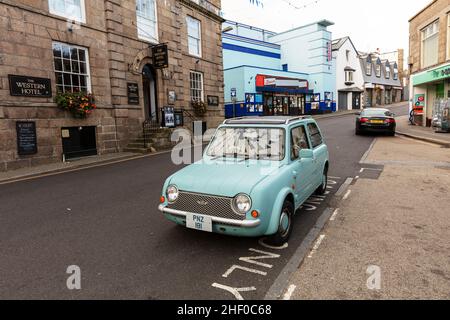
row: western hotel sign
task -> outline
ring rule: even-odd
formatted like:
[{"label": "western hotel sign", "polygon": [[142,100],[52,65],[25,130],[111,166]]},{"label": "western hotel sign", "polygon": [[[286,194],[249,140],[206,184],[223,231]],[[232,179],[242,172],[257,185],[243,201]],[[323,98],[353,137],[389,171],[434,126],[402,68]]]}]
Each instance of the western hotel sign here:
[{"label": "western hotel sign", "polygon": [[51,80],[46,78],[41,78],[24,76],[12,75],[8,75],[10,87],[10,94],[13,96],[38,97],[48,98],[52,97]]}]

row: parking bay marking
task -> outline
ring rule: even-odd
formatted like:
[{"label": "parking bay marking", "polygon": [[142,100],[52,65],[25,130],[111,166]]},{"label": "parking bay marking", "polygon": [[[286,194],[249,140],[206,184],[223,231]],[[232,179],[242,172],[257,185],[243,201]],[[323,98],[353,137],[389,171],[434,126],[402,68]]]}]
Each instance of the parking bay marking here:
[{"label": "parking bay marking", "polygon": [[[250,247],[249,251],[252,252],[262,254],[262,256],[254,256],[240,257],[239,261],[259,266],[265,268],[270,269],[274,268],[272,264],[265,263],[256,260],[269,259],[279,259],[282,255],[270,252],[258,250]],[[229,292],[238,300],[244,300],[244,299],[240,292],[248,292],[258,290],[254,286],[243,288],[237,288],[217,283],[213,283],[212,286],[213,287]],[[318,205],[322,204],[322,203],[330,193],[330,191],[326,191],[325,195],[321,196],[314,195],[307,200],[299,209],[303,208],[307,211],[314,211],[318,209]],[[239,270],[263,276],[267,276],[268,272],[234,264],[221,276],[228,279],[235,270]],[[260,239],[259,244],[267,249],[276,250],[284,250],[289,247],[287,245],[280,247],[272,247],[266,244]],[[337,184],[338,177],[333,177],[333,179],[328,178],[328,189],[333,189]],[[321,244],[320,243],[316,243],[317,247]]]}]

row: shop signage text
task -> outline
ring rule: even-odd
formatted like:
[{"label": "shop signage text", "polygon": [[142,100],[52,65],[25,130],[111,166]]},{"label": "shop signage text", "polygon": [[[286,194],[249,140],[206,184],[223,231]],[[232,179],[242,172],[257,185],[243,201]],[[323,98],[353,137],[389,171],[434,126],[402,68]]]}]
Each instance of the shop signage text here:
[{"label": "shop signage text", "polygon": [[127,83],[127,90],[128,100],[128,104],[133,105],[139,105],[139,88],[137,83]]},{"label": "shop signage text", "polygon": [[447,65],[442,67],[431,70],[415,75],[412,76],[414,86],[420,85],[425,83],[432,82],[438,80],[445,79],[450,77],[450,65]]},{"label": "shop signage text", "polygon": [[46,78],[41,78],[24,76],[12,75],[8,75],[10,87],[10,94],[13,96],[39,97],[47,98],[52,97],[51,80]]}]

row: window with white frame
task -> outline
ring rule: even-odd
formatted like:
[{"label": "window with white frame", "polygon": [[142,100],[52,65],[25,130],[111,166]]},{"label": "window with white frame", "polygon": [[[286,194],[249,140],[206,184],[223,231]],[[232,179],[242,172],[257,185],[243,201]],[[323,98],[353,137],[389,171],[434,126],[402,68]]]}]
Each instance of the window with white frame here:
[{"label": "window with white frame", "polygon": [[425,68],[434,65],[438,63],[439,47],[439,19],[426,27],[422,31],[422,55],[421,53],[422,59],[422,67]]},{"label": "window with white frame", "polygon": [[84,0],[49,0],[49,10],[51,14],[53,14],[64,17],[68,19],[73,20],[80,22],[86,22],[85,11],[85,5]]},{"label": "window with white frame", "polygon": [[385,75],[386,79],[390,79],[391,75],[391,69],[389,63],[386,63],[385,70]]},{"label": "window with white frame", "polygon": [[189,54],[196,56],[201,57],[202,52],[201,47],[201,25],[200,21],[189,16],[188,15],[186,19],[187,23],[188,41],[188,46]]},{"label": "window with white frame", "polygon": [[381,62],[379,61],[377,61],[376,68],[376,75],[377,77],[381,77]]},{"label": "window with white frame", "polygon": [[368,59],[366,62],[366,74],[367,76],[371,76],[372,74],[372,63],[371,59]]},{"label": "window with white frame", "polygon": [[138,33],[138,37],[143,40],[155,43],[159,42],[158,41],[158,34],[157,17],[157,13],[156,0],[136,0],[137,29]]},{"label": "window with white frame", "polygon": [[52,46],[53,47],[54,67],[56,79],[56,87],[58,93],[73,92],[90,92],[91,90],[88,56],[88,49],[63,43],[54,42]]},{"label": "window with white frame", "polygon": [[346,70],[348,71],[345,71],[345,82],[348,83],[354,83],[354,72],[350,70]]},{"label": "window with white frame", "polygon": [[191,71],[190,74],[190,85],[191,97],[191,101],[203,101],[204,99],[203,86],[203,74],[199,72]]},{"label": "window with white frame", "polygon": [[394,71],[393,78],[394,80],[398,80],[398,77],[399,73],[397,64],[395,62],[394,67]]}]

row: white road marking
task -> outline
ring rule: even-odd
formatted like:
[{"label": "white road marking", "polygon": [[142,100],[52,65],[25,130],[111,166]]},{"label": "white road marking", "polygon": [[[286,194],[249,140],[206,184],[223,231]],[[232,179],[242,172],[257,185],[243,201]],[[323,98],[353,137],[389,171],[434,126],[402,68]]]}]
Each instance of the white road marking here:
[{"label": "white road marking", "polygon": [[239,269],[244,271],[261,275],[266,276],[267,274],[267,272],[261,271],[256,269],[248,268],[237,265],[234,265],[228,269],[222,276],[222,277],[227,278],[234,270]]},{"label": "white road marking", "polygon": [[314,254],[318,249],[320,245],[325,237],[325,235],[320,235],[315,244],[313,248],[308,256],[308,258],[312,258],[312,257]]},{"label": "white road marking", "polygon": [[344,194],[343,200],[347,200],[351,193],[351,190],[348,190],[345,195]]},{"label": "white road marking", "polygon": [[330,221],[335,221],[336,217],[338,214],[340,209],[336,209],[333,213],[331,217],[330,216]]},{"label": "white road marking", "polygon": [[213,283],[212,285],[213,287],[227,291],[233,294],[237,300],[245,300],[239,292],[243,292],[256,291],[256,287],[238,288],[231,287],[224,285],[222,285],[217,283]]},{"label": "white road marking", "polygon": [[255,260],[268,259],[275,259],[280,257],[280,255],[271,253],[250,248],[249,251],[255,252],[258,253],[263,254],[263,256],[240,257],[239,260],[242,261],[252,264],[258,265],[269,269],[273,267],[273,265],[268,264],[257,261],[253,261]]},{"label": "white road marking", "polygon": [[287,291],[283,297],[283,300],[290,300],[292,295],[297,287],[295,286],[297,285],[290,285]]}]

